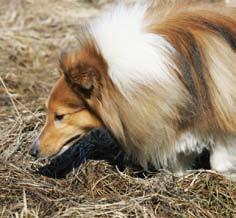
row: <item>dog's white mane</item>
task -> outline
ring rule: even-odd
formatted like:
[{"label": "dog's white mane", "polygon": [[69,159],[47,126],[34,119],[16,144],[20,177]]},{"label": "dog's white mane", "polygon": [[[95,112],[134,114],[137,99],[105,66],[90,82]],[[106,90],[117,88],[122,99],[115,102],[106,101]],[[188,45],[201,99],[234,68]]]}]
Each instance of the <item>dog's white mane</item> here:
[{"label": "dog's white mane", "polygon": [[149,24],[145,17],[147,10],[147,5],[139,3],[134,6],[128,6],[120,3],[99,18],[92,22],[90,30],[95,40],[100,51],[108,64],[110,77],[112,80],[121,91],[134,88],[137,84],[146,85],[156,81],[162,84],[171,80],[171,76],[168,69],[173,64],[170,60],[170,53],[174,52],[174,49],[163,37],[156,34],[146,32],[145,27]]}]

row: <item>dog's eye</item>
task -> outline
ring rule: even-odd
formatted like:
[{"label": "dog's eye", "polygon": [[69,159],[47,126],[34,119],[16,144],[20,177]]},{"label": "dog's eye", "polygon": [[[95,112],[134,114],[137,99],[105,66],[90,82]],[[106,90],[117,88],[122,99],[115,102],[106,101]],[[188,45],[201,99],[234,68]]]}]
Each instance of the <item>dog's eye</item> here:
[{"label": "dog's eye", "polygon": [[64,117],[64,115],[60,114],[55,114],[55,120],[58,120],[59,121],[63,119]]}]

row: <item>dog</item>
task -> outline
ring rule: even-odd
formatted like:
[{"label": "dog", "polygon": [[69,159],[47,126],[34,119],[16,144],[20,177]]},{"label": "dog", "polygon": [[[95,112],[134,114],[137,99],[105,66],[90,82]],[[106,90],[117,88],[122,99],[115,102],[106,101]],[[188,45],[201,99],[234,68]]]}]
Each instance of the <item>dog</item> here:
[{"label": "dog", "polygon": [[162,168],[177,173],[185,173],[189,168],[193,153],[200,152],[206,148],[210,150],[210,163],[212,169],[224,173],[236,171],[236,9],[223,4],[207,4],[202,1],[181,1],[155,1],[150,3],[124,4],[120,3],[82,27],[78,34],[78,45],[74,48],[63,51],[59,59],[59,67],[61,75],[51,92],[47,105],[48,114],[46,123],[39,136],[33,144],[30,153],[37,157],[51,157],[62,153],[71,146],[76,138],[82,137],[92,129],[101,127],[105,127],[118,141],[128,155],[145,169],[151,166],[157,169]]}]

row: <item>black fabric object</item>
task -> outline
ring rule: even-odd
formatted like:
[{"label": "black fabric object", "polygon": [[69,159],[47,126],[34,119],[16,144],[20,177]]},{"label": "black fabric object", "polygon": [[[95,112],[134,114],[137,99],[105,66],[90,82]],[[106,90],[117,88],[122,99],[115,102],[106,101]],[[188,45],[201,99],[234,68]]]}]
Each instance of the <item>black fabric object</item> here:
[{"label": "black fabric object", "polygon": [[96,160],[105,160],[113,165],[117,165],[120,169],[124,168],[126,156],[120,145],[117,142],[114,137],[111,136],[108,131],[103,128],[98,128],[100,129],[95,129],[90,132],[76,143],[59,156],[58,156],[51,160],[51,162],[47,165],[39,168],[36,172],[42,175],[53,178],[63,178],[71,171],[75,168],[77,168],[84,162],[89,159]]},{"label": "black fabric object", "polygon": [[[104,128],[100,128],[91,130],[87,135],[82,138],[63,153],[59,156],[57,156],[48,164],[44,166],[39,168],[36,173],[49,177],[54,178],[65,178],[67,174],[73,170],[74,168],[78,168],[81,164],[87,160],[104,160],[112,165],[116,165],[121,170],[125,169],[126,166],[131,166],[134,170],[138,170],[141,178],[143,174],[149,173],[143,170],[142,167],[131,161],[122,149],[122,148],[112,135]],[[210,169],[210,153],[208,149],[204,149],[201,153],[197,153],[192,157],[194,157],[191,164],[190,169]],[[150,169],[147,169],[151,172],[157,171],[150,166]]]},{"label": "black fabric object", "polygon": [[192,163],[192,168],[193,170],[202,169],[211,169],[210,164],[210,153],[209,149],[205,148],[201,151],[201,153],[196,155]]}]

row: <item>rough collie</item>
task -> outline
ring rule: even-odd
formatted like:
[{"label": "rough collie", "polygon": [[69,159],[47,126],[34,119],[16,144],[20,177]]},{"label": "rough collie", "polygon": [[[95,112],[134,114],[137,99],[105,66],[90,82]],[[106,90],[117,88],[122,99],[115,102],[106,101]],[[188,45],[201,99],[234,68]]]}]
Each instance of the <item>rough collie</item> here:
[{"label": "rough collie", "polygon": [[150,4],[139,4],[131,5],[119,4],[89,23],[83,26],[78,34],[78,45],[74,48],[61,53],[60,64],[61,76],[52,90],[47,104],[48,114],[46,123],[38,138],[32,145],[31,153],[36,156],[52,156],[63,152],[72,144],[74,139],[87,133],[91,129],[102,126],[106,127],[116,138],[124,148],[128,155],[145,168],[149,166],[167,169],[174,172],[182,172],[189,168],[193,153],[199,152],[206,147],[211,151],[210,160],[212,169],[222,172],[235,171],[236,167],[236,10],[225,5],[198,3],[182,1],[155,1]]}]

